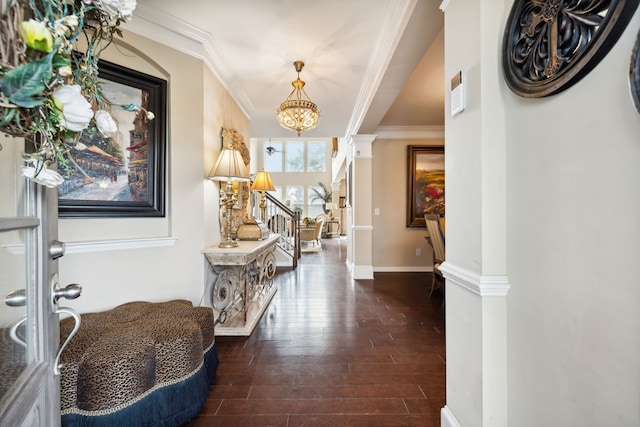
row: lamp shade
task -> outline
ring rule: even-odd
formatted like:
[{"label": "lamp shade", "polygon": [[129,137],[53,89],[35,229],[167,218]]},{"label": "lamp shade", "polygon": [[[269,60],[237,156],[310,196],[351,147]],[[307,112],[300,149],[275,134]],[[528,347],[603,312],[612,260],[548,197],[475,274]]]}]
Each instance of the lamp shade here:
[{"label": "lamp shade", "polygon": [[263,170],[262,170],[257,173],[253,183],[250,190],[271,191],[275,191],[275,188],[271,180],[269,173]]},{"label": "lamp shade", "polygon": [[240,152],[230,147],[225,147],[221,152],[219,157],[210,174],[209,179],[219,181],[248,181],[250,180],[248,171],[245,165]]}]

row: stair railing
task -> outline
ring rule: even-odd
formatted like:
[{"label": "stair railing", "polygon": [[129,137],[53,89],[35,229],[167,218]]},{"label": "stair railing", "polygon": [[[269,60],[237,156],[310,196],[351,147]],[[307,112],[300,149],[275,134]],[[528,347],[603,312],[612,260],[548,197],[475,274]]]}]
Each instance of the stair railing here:
[{"label": "stair railing", "polygon": [[299,234],[299,223],[300,221],[299,214],[277,199],[269,193],[265,193],[266,204],[266,208],[264,221],[271,232],[280,235],[277,245],[286,253],[291,256],[293,269],[297,267],[298,259],[301,256]]}]

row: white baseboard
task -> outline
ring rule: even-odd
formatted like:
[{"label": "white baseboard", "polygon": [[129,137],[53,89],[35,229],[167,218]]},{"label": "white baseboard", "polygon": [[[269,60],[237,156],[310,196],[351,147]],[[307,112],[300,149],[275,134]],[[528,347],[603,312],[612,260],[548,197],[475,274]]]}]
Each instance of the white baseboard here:
[{"label": "white baseboard", "polygon": [[441,410],[441,427],[461,427],[461,425],[447,406],[445,405]]},{"label": "white baseboard", "polygon": [[374,273],[377,272],[432,272],[434,267],[426,267],[422,266],[418,267],[404,266],[400,266],[398,267],[374,267]]},{"label": "white baseboard", "polygon": [[371,265],[367,266],[354,265],[352,271],[352,278],[355,280],[367,280],[374,279],[373,268]]}]

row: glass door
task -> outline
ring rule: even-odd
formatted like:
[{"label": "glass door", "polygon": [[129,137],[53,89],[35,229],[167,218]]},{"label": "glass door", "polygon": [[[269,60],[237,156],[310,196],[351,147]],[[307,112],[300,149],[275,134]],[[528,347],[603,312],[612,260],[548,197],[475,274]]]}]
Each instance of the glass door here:
[{"label": "glass door", "polygon": [[23,145],[22,139],[0,137],[0,263],[0,320],[0,419],[3,426],[56,426],[60,424],[59,396],[59,379],[54,373],[54,363],[59,344],[58,315],[54,313],[54,306],[51,299],[57,271],[57,258],[63,251],[63,245],[57,245],[57,191],[35,184],[23,178],[21,173]]}]

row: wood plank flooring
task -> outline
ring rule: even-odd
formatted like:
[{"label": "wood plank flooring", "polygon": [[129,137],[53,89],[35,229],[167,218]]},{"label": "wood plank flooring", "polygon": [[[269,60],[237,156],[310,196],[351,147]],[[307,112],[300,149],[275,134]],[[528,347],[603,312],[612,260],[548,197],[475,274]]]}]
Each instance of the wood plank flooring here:
[{"label": "wood plank flooring", "polygon": [[322,239],[323,252],[303,254],[297,269],[279,272],[274,279],[278,291],[251,337],[216,337],[220,361],[217,375],[201,414],[185,425],[189,427],[212,426],[296,426],[425,426],[440,426],[440,410],[445,402],[445,343],[442,298],[438,295],[429,298],[430,273],[376,273],[374,280],[352,281],[344,263],[346,252],[345,239]]}]

